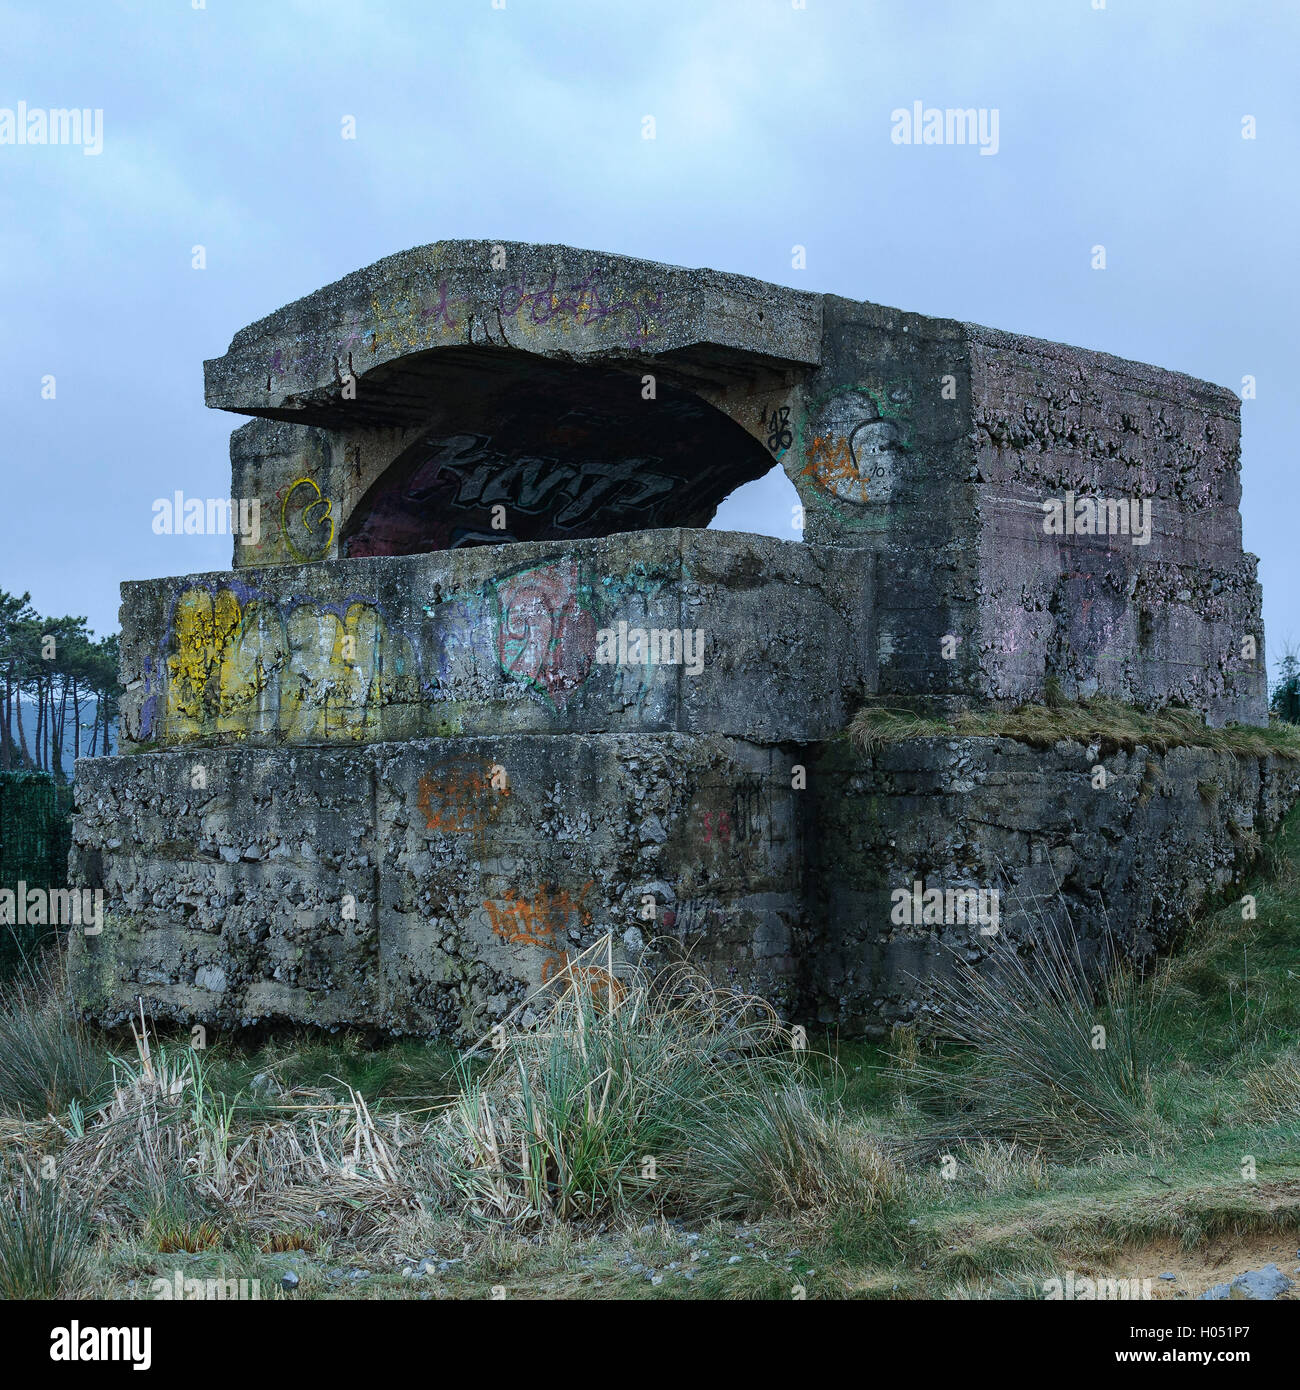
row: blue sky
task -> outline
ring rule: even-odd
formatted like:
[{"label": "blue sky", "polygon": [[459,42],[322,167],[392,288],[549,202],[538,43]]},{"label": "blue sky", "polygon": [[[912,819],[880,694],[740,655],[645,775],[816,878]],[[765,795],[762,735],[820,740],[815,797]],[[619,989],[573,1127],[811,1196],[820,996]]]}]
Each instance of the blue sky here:
[{"label": "blue sky", "polygon": [[[1235,388],[1251,374],[1259,396],[1243,406],[1245,542],[1260,558],[1271,659],[1299,632],[1295,373],[1300,127],[1296,98],[1300,6],[1232,0],[928,0],[619,0],[427,0],[365,4],[326,0],[47,0],[0,3],[0,108],[103,108],[103,154],[68,147],[0,145],[1,588],[30,591],[41,611],[85,613],[98,632],[116,627],[119,581],[228,566],[228,539],[153,535],[152,502],[179,489],[201,498],[229,493],[228,432],[241,421],[202,406],[202,359],[223,353],[235,329],[381,255],[447,237],[558,242],[719,269],[1061,340],[1167,366]],[[914,103],[999,109],[999,152],[892,144],[890,112]],[[774,483],[728,505],[727,525],[788,536],[788,495]],[[1107,246],[1107,270],[1090,269],[1093,244]],[[792,245],[807,247],[807,269],[791,269]],[[193,245],[206,247],[207,269],[191,269]],[[357,139],[340,138],[343,116],[355,116]],[[657,139],[641,139],[644,115],[655,115]],[[1244,115],[1256,118],[1257,139],[1240,138]],[[40,395],[46,374],[56,377],[55,400]]]}]

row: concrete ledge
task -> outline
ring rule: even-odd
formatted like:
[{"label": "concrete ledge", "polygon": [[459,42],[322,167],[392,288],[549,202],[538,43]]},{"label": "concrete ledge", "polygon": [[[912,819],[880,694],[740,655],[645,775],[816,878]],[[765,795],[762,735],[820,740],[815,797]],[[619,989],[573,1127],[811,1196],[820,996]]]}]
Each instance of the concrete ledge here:
[{"label": "concrete ledge", "polygon": [[[237,333],[225,355],[205,363],[205,401],[211,407],[338,428],[357,419],[342,393],[342,381],[426,350],[451,346],[506,347],[569,359],[670,356],[684,368],[694,355],[725,376],[730,353],[737,381],[762,362],[814,366],[821,357],[821,297],[732,274],[685,268],[562,246],[462,240],[433,243],[386,257],[276,311]],[[399,399],[393,397],[392,420],[407,419]]]},{"label": "concrete ledge", "polygon": [[[569,543],[546,542],[147,581],[123,586],[122,747],[126,753],[159,746],[283,743],[355,745],[392,739],[475,733],[669,731],[729,734],[765,742],[813,740],[837,731],[871,683],[870,556],[727,532],[664,530]],[[658,656],[681,656],[675,664],[640,664],[632,633],[659,633]]]}]

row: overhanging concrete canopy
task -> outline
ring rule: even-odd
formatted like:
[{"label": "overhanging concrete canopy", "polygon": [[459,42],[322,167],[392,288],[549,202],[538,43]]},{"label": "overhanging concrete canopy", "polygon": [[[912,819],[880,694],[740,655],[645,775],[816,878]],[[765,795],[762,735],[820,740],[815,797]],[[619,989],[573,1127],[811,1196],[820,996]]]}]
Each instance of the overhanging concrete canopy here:
[{"label": "overhanging concrete canopy", "polygon": [[[631,371],[652,370],[686,387],[714,395],[787,383],[821,364],[822,297],[731,274],[684,268],[565,247],[479,241],[443,241],[390,256],[282,308],[237,333],[225,356],[205,362],[205,399],[209,407],[330,429],[417,424],[431,391],[447,388],[452,370],[474,369],[471,349],[489,347],[572,361],[603,360]],[[454,356],[429,350],[458,348]]]}]

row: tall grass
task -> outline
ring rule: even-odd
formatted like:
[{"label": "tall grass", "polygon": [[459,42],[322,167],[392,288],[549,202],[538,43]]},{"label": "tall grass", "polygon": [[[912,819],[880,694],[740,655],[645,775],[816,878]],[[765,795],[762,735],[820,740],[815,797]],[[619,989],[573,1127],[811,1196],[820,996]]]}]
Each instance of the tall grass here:
[{"label": "tall grass", "polygon": [[865,1210],[885,1205],[899,1179],[868,1138],[837,1120],[821,1097],[799,1084],[805,1065],[769,1004],[749,996],[716,987],[686,966],[652,979],[638,974],[621,982],[613,998],[580,969],[535,1030],[505,1030],[496,1054],[482,1074],[464,1077],[458,1099],[434,1131],[440,1181],[459,1204],[481,1218],[521,1223],[607,1216],[635,1208],[695,1216],[805,1210],[845,1192]]},{"label": "tall grass", "polygon": [[1246,1072],[1243,1081],[1244,1096],[1249,1104],[1243,1108],[1243,1118],[1251,1122],[1272,1124],[1300,1122],[1300,1048],[1293,1048],[1287,1052]]},{"label": "tall grass", "polygon": [[73,1287],[83,1267],[87,1227],[83,1209],[73,1202],[56,1182],[24,1178],[0,1198],[0,1298],[7,1300],[50,1299],[76,1291]]},{"label": "tall grass", "polygon": [[902,1171],[861,1119],[852,1117],[824,1092],[799,1083],[754,1087],[731,1096],[692,1136],[684,1195],[693,1213],[794,1218],[813,1217],[823,1222],[849,1217],[856,1227],[871,1229],[883,1244],[906,1204],[906,1185]]},{"label": "tall grass", "polygon": [[21,967],[18,976],[0,989],[0,1113],[29,1121],[65,1111],[71,1102],[94,1103],[105,1093],[110,1076],[110,1062],[103,1049],[72,1015],[58,956],[51,954]]},{"label": "tall grass", "polygon": [[1020,947],[1004,935],[995,938],[987,959],[979,966],[956,957],[954,976],[932,982],[932,996],[946,1036],[966,1053],[959,1068],[925,1057],[912,1058],[897,1074],[921,1103],[944,1118],[934,1138],[954,1143],[992,1136],[1079,1156],[1111,1146],[1150,1145],[1165,1137],[1166,1127],[1157,1111],[1153,1078],[1167,1050],[1157,992],[1147,987],[1106,936],[1094,968],[1086,967],[1073,931],[1043,920],[1033,942]]}]

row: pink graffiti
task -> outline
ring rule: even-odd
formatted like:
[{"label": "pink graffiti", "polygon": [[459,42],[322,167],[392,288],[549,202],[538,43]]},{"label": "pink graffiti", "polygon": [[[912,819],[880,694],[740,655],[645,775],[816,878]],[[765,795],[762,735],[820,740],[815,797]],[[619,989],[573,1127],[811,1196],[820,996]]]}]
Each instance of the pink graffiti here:
[{"label": "pink graffiti", "polygon": [[508,676],[544,693],[561,710],[589,674],[595,655],[596,621],[586,604],[577,566],[570,561],[528,570],[497,582],[494,586],[497,603],[496,648],[501,668]]}]

